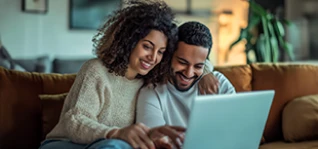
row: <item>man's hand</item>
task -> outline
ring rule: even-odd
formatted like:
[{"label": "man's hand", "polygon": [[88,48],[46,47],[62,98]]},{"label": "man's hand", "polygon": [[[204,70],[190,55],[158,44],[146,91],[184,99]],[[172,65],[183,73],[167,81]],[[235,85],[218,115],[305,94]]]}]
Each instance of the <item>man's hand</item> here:
[{"label": "man's hand", "polygon": [[183,143],[184,139],[184,133],[186,129],[183,127],[176,126],[172,126],[164,125],[166,126],[162,126],[153,128],[149,131],[149,135],[152,141],[154,141],[155,146],[160,149],[161,148],[169,149],[173,149],[174,147],[174,146],[180,149]]},{"label": "man's hand", "polygon": [[219,81],[218,80],[213,74],[214,73],[210,73],[205,75],[201,78],[201,79],[198,84],[200,94],[202,95],[209,94],[217,94],[218,92]]},{"label": "man's hand", "polygon": [[108,138],[112,138],[119,139],[123,140],[129,143],[133,148],[148,149],[155,149],[155,146],[153,142],[149,137],[148,135],[149,131],[149,128],[143,124],[142,123],[138,123],[133,125],[119,129],[111,131],[108,137]]}]

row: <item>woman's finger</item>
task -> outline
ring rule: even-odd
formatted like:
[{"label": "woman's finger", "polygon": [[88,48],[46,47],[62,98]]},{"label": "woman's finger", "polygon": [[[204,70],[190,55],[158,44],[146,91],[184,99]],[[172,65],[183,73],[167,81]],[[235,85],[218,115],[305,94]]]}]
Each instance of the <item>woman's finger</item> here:
[{"label": "woman's finger", "polygon": [[139,140],[143,141],[143,142],[148,148],[153,149],[155,148],[155,146],[153,142],[149,137],[146,131],[150,131],[147,129],[149,128],[144,125],[140,123],[141,124],[137,124],[137,127],[135,129],[136,132],[135,132]]},{"label": "woman's finger", "polygon": [[[135,143],[136,141],[137,146],[133,148],[138,149],[136,148],[141,149],[149,149],[145,143],[144,144],[144,140],[143,142],[139,137],[140,136],[135,136],[134,139]],[[154,148],[149,148],[152,149]]]},{"label": "woman's finger", "polygon": [[149,135],[139,135],[140,140],[143,141],[146,146],[150,149],[154,149],[155,147],[154,143],[153,142],[148,136]]},{"label": "woman's finger", "polygon": [[164,137],[165,135],[161,133],[157,130],[152,131],[150,134],[149,134],[151,139],[156,139]]},{"label": "woman's finger", "polygon": [[[169,136],[169,137],[173,143],[174,144],[179,148],[180,148],[182,144],[180,144],[181,141],[182,143],[184,139],[182,133],[177,131],[176,130],[169,127],[163,127],[160,132],[168,136]],[[180,128],[178,127],[177,127],[178,129]]]},{"label": "woman's finger", "polygon": [[139,144],[133,139],[135,138],[128,138],[128,140],[127,140],[134,149],[135,149],[139,148]]},{"label": "woman's finger", "polygon": [[137,123],[136,125],[141,128],[144,132],[148,133],[150,129],[150,128],[145,125],[146,124],[141,123]]},{"label": "woman's finger", "polygon": [[185,132],[186,130],[186,128],[185,127],[177,126],[170,126],[171,128],[177,131]]},{"label": "woman's finger", "polygon": [[156,140],[156,147],[159,148],[169,149],[173,149],[173,146],[172,142],[171,142],[169,137],[168,136],[164,136],[164,137],[159,138],[161,139]]}]

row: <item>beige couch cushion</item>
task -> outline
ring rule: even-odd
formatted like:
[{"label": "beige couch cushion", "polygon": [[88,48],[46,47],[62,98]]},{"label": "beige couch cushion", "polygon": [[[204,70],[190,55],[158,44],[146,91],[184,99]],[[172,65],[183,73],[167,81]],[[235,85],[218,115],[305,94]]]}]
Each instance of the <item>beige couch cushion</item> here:
[{"label": "beige couch cushion", "polygon": [[259,149],[318,149],[318,141],[308,141],[306,142],[291,143],[281,142],[274,142],[262,145],[261,145]]},{"label": "beige couch cushion", "polygon": [[311,140],[318,140],[318,94],[316,95],[312,95],[300,97],[295,99],[288,103],[284,109],[282,119],[282,125],[283,133],[285,141],[293,142]]}]

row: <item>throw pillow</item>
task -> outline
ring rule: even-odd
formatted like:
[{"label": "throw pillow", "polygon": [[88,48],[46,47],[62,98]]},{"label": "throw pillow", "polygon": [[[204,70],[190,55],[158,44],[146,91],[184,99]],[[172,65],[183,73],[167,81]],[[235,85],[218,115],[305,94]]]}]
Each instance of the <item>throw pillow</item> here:
[{"label": "throw pillow", "polygon": [[13,68],[13,64],[12,59],[10,55],[6,49],[5,47],[0,44],[0,59],[6,60],[9,61],[10,64],[9,69],[12,69]]},{"label": "throw pillow", "polygon": [[24,69],[21,65],[14,63],[13,64],[13,68],[11,69],[19,71],[26,72],[25,67]]},{"label": "throw pillow", "polygon": [[0,66],[6,68],[6,69],[10,69],[10,65],[11,65],[9,60],[1,58],[0,59]]},{"label": "throw pillow", "polygon": [[0,57],[3,58],[11,60],[11,56],[10,55],[4,46],[0,46]]},{"label": "throw pillow", "polygon": [[[26,71],[25,68],[24,68],[18,64],[15,63],[12,59],[10,55],[6,49],[5,48],[5,47],[0,45],[0,66],[4,67],[8,69],[11,69],[19,71]],[[8,62],[9,64],[9,65],[7,64]]]},{"label": "throw pillow", "polygon": [[318,94],[316,95],[311,95],[297,98],[293,100],[287,104],[283,111],[282,121],[282,125],[283,133],[285,140],[291,142],[304,141],[318,139]]},{"label": "throw pillow", "polygon": [[41,118],[42,122],[42,139],[45,139],[45,137],[55,126],[58,123],[60,115],[64,102],[65,99],[67,95],[67,93],[62,93],[64,94],[46,95],[39,95],[40,100],[41,98],[42,114]]}]

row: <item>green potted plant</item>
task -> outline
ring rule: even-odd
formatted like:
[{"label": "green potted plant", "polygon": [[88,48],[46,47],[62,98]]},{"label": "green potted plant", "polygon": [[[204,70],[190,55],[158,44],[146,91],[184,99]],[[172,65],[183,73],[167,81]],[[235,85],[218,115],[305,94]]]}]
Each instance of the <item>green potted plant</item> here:
[{"label": "green potted plant", "polygon": [[267,11],[261,6],[254,1],[250,0],[249,2],[250,6],[250,11],[251,11],[249,19],[248,26],[240,31],[240,35],[236,41],[230,45],[230,50],[238,43],[244,40],[246,41],[245,50],[246,55],[247,59],[247,63],[260,62],[278,62],[282,49],[286,53],[290,60],[294,60],[293,46],[285,40],[285,30],[284,25],[291,25],[287,20],[278,18],[273,14]]}]

